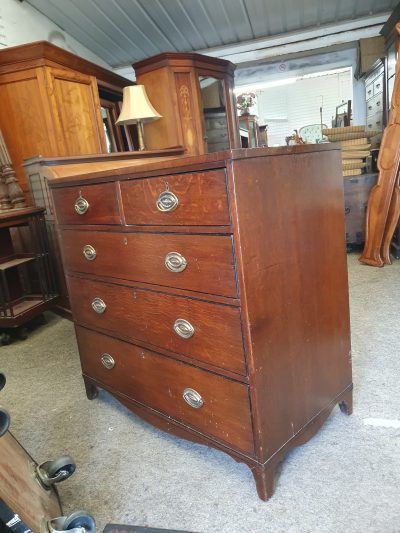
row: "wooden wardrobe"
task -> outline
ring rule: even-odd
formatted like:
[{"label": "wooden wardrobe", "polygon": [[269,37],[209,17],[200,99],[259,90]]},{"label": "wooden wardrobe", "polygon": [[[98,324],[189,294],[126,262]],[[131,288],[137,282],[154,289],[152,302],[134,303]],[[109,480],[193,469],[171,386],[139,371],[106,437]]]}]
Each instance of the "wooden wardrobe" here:
[{"label": "wooden wardrobe", "polygon": [[[22,189],[30,198],[29,187],[22,164],[25,158],[40,155],[44,157],[108,153],[104,126],[110,125],[109,117],[113,106],[117,108],[122,98],[122,89],[133,82],[45,41],[41,41],[19,46],[7,48],[0,51],[0,126]],[[129,140],[121,128],[114,130],[114,150],[121,151],[130,149]]]}]

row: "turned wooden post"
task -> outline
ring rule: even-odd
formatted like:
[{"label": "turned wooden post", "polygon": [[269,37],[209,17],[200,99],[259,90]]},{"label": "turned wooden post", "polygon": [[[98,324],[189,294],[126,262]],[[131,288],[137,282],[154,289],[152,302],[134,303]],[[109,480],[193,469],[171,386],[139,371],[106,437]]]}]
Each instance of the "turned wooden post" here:
[{"label": "turned wooden post", "polygon": [[26,207],[24,194],[19,184],[14,170],[11,161],[1,130],[0,131],[0,209],[3,210],[14,208],[22,208]]}]

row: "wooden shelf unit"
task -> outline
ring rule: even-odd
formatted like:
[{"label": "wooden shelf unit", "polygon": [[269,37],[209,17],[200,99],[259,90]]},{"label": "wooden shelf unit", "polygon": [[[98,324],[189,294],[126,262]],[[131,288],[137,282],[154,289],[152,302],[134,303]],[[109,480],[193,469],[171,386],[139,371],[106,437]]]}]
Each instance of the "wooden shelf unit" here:
[{"label": "wooden shelf unit", "polygon": [[[41,313],[53,303],[57,296],[54,278],[50,261],[48,243],[43,213],[44,209],[34,208],[18,209],[0,213],[0,328],[11,328],[18,327]],[[15,229],[20,229],[26,247],[29,242],[30,253],[19,253],[19,239],[13,239]]]}]

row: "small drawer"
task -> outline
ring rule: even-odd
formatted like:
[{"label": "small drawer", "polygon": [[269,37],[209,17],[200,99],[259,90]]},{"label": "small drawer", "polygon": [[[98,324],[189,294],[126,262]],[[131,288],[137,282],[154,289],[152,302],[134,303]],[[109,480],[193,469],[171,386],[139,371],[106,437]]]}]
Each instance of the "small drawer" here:
[{"label": "small drawer", "polygon": [[225,170],[214,170],[204,172],[167,176],[160,178],[150,178],[121,182],[121,195],[126,224],[131,225],[230,225]]},{"label": "small drawer", "polygon": [[381,113],[382,115],[383,105],[383,94],[379,94],[375,96],[372,99],[367,102],[367,116],[375,115],[377,113]]},{"label": "small drawer", "polygon": [[374,95],[378,95],[378,94],[383,92],[383,76],[379,76],[379,77],[375,79],[373,83],[374,89]]},{"label": "small drawer", "polygon": [[237,307],[224,305],[171,295],[73,277],[69,277],[68,281],[71,304],[75,320],[79,323],[102,329],[137,342],[141,341],[193,359],[246,376],[240,313]]},{"label": "small drawer", "polygon": [[231,236],[158,234],[150,233],[126,233],[65,230],[60,232],[64,266],[68,272],[78,272],[142,282],[232,297],[237,295]]},{"label": "small drawer", "polygon": [[381,112],[378,112],[371,116],[367,117],[367,130],[373,130],[382,131],[383,129],[383,116]]},{"label": "small drawer", "polygon": [[248,386],[155,353],[105,335],[93,332],[78,326],[76,329],[83,373],[102,384],[131,398],[140,403],[188,425],[204,434],[210,435],[238,449],[251,454],[254,450],[252,434],[252,426]]},{"label": "small drawer", "polygon": [[373,90],[374,92],[373,82],[372,82],[365,86],[366,98],[367,100],[373,97],[374,93]]},{"label": "small drawer", "polygon": [[108,183],[104,184],[83,186],[79,187],[56,189],[52,189],[54,206],[57,217],[58,224],[63,225],[75,224],[88,225],[96,224],[101,225],[117,225],[121,223],[121,219],[119,211],[115,183]]}]

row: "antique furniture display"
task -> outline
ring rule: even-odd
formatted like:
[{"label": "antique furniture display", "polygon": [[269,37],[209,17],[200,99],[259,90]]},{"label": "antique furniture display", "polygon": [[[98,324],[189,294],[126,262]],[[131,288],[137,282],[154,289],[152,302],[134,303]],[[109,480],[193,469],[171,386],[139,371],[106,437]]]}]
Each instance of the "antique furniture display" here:
[{"label": "antique furniture display", "polygon": [[59,295],[55,304],[55,310],[60,314],[71,319],[70,304],[55,226],[54,213],[51,196],[48,189],[47,176],[45,171],[48,166],[52,168],[52,176],[62,176],[64,167],[68,164],[68,173],[73,172],[72,167],[74,161],[76,165],[76,171],[79,171],[84,163],[89,163],[98,170],[103,170],[120,166],[131,166],[135,160],[151,159],[157,157],[177,157],[183,154],[183,148],[175,148],[167,150],[136,152],[121,152],[117,153],[71,157],[55,157],[51,158],[37,157],[26,159],[23,164],[28,179],[31,192],[35,205],[44,208],[44,214],[49,238],[50,254],[51,260],[55,273]]},{"label": "antique furniture display", "polygon": [[254,148],[260,146],[260,137],[258,125],[258,117],[254,115],[241,115],[239,118],[239,126],[249,132],[248,142],[247,146],[241,146],[243,147]]},{"label": "antique furniture display", "polygon": [[68,174],[68,165],[50,181],[87,395],[92,400],[98,387],[106,389],[134,412],[157,427],[190,440],[218,448],[252,468],[260,498],[265,499],[272,495],[275,467],[291,448],[307,441],[317,431],[337,403],[350,414],[352,407],[352,390],[347,275],[344,235],[343,188],[339,146],[330,144],[224,151],[195,157],[145,161],[130,167],[101,171],[86,164]]},{"label": "antique furniture display", "polygon": [[183,146],[187,155],[199,155],[229,148],[240,148],[239,133],[233,89],[234,65],[228,61],[194,53],[164,53],[138,62],[132,65],[135,71],[137,84],[143,84],[152,104],[163,117],[155,123],[146,124],[144,128],[147,147],[154,150],[176,146]]},{"label": "antique furniture display", "polygon": [[[17,327],[43,312],[53,303],[57,295],[49,257],[45,224],[43,216],[43,209],[37,208],[27,208],[23,209],[13,209],[6,212],[0,213],[0,329]],[[24,251],[20,251],[13,238],[17,229],[22,230],[21,235],[25,242]]]},{"label": "antique furniture display", "polygon": [[[117,106],[122,99],[122,87],[132,84],[130,81],[45,41],[1,49],[0,54],[0,128],[3,132],[18,179],[24,192],[29,195],[29,189],[22,165],[23,159],[37,155],[48,156],[58,156],[107,153],[106,137],[101,110],[100,98],[111,106]],[[120,144],[126,134],[125,130],[121,130],[115,140],[119,151],[130,148]],[[104,112],[111,112],[107,107]]]},{"label": "antique furniture display", "polygon": [[[360,261],[371,266],[382,266],[391,262],[389,250],[394,231],[399,218],[400,212],[399,188],[397,183],[400,164],[400,119],[399,115],[400,103],[400,61],[396,62],[396,72],[388,123],[384,131],[377,163],[379,174],[377,183],[371,191],[368,204],[366,227],[366,243]],[[396,31],[400,34],[400,22],[396,26]]]}]

